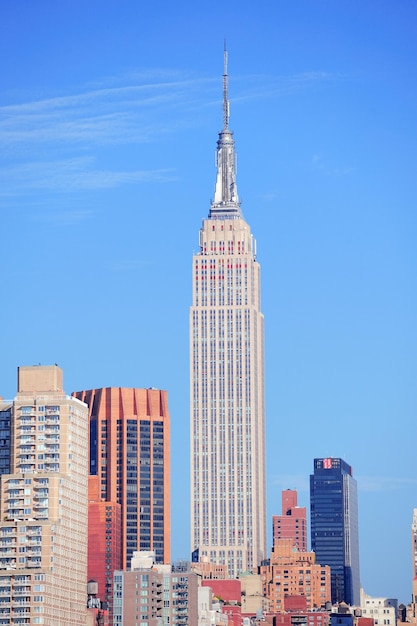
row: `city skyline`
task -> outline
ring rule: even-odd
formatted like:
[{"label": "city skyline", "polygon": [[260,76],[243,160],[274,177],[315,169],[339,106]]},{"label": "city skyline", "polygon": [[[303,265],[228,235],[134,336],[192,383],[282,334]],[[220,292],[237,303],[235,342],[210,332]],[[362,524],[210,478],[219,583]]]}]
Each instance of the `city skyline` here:
[{"label": "city skyline", "polygon": [[[349,459],[358,482],[361,577],[366,593],[408,601],[411,595],[410,523],[416,503],[416,477],[413,463],[416,403],[416,255],[415,120],[417,43],[414,34],[417,10],[412,4],[300,2],[271,7],[265,3],[243,8],[236,2],[188,8],[184,5],[140,7],[128,0],[123,8],[91,1],[88,8],[66,4],[2,8],[0,47],[5,62],[0,105],[2,259],[3,295],[0,394],[11,399],[16,391],[15,373],[17,365],[58,362],[65,371],[66,391],[112,386],[157,387],[169,392],[172,442],[172,558],[189,556],[189,493],[183,477],[188,475],[188,310],[191,303],[190,256],[196,248],[196,226],[207,213],[213,182],[213,134],[219,129],[219,71],[224,35],[228,43],[233,130],[237,139],[239,191],[245,216],[257,238],[262,269],[262,306],[266,323],[267,517],[269,548],[271,515],[279,512],[281,489],[297,488],[300,506],[308,506],[308,481],[312,458],[331,456]],[[217,37],[219,14],[229,27]]]}]

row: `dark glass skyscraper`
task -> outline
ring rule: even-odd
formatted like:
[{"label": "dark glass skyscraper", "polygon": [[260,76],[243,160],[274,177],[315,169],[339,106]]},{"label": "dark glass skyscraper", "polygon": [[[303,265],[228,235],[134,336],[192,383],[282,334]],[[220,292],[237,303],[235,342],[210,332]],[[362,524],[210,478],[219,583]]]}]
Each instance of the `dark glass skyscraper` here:
[{"label": "dark glass skyscraper", "polygon": [[360,597],[358,519],[357,484],[352,475],[352,468],[343,460],[339,458],[314,459],[314,474],[310,476],[311,538],[311,548],[316,554],[317,563],[331,566],[331,595],[333,604],[343,601],[350,605],[360,605]]}]

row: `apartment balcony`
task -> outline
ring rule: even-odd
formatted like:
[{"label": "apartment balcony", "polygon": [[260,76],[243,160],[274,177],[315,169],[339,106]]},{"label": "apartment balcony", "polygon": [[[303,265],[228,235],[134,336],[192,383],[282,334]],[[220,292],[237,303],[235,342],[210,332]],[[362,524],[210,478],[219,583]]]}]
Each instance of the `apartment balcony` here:
[{"label": "apartment balcony", "polygon": [[42,479],[38,480],[35,478],[33,482],[33,489],[37,491],[44,490],[48,484],[48,480],[46,479]]},{"label": "apartment balcony", "polygon": [[17,600],[12,599],[12,603],[11,603],[13,608],[25,608],[30,607],[31,603],[31,599],[30,596],[27,596],[23,598],[20,598]]},{"label": "apartment balcony", "polygon": [[15,597],[25,597],[29,596],[30,592],[30,587],[29,585],[25,587],[23,587],[15,588],[12,593],[12,596]]},{"label": "apartment balcony", "polygon": [[35,537],[29,540],[27,545],[30,547],[41,546],[42,544],[42,538],[40,537]]},{"label": "apartment balcony", "polygon": [[53,442],[58,443],[60,440],[60,435],[54,431],[52,432],[45,433],[46,435],[46,437],[45,441],[47,444]]},{"label": "apartment balcony", "polygon": [[13,557],[15,556],[16,552],[15,548],[1,548],[0,551],[0,557],[1,559]]},{"label": "apartment balcony", "polygon": [[45,434],[49,436],[47,438],[46,436],[46,441],[50,440],[49,437],[59,437],[60,431],[60,424],[58,423],[51,423],[47,422],[45,426]]},{"label": "apartment balcony", "polygon": [[38,498],[33,500],[33,507],[36,508],[48,508],[49,503],[49,499],[47,498]]},{"label": "apartment balcony", "polygon": [[35,436],[27,435],[21,435],[21,444],[28,445],[35,445]]},{"label": "apartment balcony", "polygon": [[42,487],[38,487],[37,490],[36,497],[39,498],[48,497],[49,493],[49,492],[48,488]]},{"label": "apartment balcony", "polygon": [[9,507],[7,511],[7,514],[9,518],[14,518],[23,517],[23,511],[24,511],[23,507],[19,508],[13,507]]},{"label": "apartment balcony", "polygon": [[48,471],[55,472],[59,472],[60,468],[59,463],[46,463],[46,470]]},{"label": "apartment balcony", "polygon": [[34,462],[32,463],[18,463],[17,466],[19,469],[21,473],[31,473],[34,471],[35,467],[35,463]]}]

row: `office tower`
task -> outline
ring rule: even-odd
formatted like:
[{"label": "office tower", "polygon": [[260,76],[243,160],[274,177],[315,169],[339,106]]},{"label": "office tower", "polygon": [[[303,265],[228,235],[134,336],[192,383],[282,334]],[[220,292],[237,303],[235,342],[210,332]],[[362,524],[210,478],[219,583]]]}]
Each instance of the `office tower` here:
[{"label": "office tower", "polygon": [[314,474],[310,476],[311,536],[311,548],[316,554],[317,561],[323,565],[331,565],[331,595],[332,603],[344,602],[350,605],[359,605],[360,598],[358,519],[357,484],[352,475],[352,468],[343,460],[339,458],[314,459]]},{"label": "office tower", "polygon": [[63,372],[58,366],[18,367],[18,392],[11,406],[10,472],[0,475],[0,524],[1,558],[0,585],[1,593],[0,624],[41,624],[48,626],[86,625],[87,545],[88,414],[87,408],[82,402],[65,394],[63,390]]},{"label": "office tower", "polygon": [[298,551],[307,551],[307,528],[306,507],[297,507],[298,495],[296,490],[287,489],[282,492],[282,514],[273,516],[272,520],[273,530],[273,541],[280,539],[291,539]]},{"label": "office tower", "polygon": [[263,584],[263,593],[269,599],[271,612],[284,612],[284,598],[295,596],[303,596],[305,600],[305,606],[308,611],[316,607],[324,607],[331,597],[331,574],[329,566],[316,563],[316,556],[313,552],[299,551],[294,547],[292,539],[278,539],[274,543],[268,563],[262,564],[259,569]]},{"label": "office tower", "polygon": [[[121,507],[121,529],[122,569],[128,569],[133,552],[140,550],[154,550],[157,562],[166,563],[170,561],[170,427],[167,392],[154,389],[120,388],[111,387],[74,392],[74,396],[89,405],[90,450],[90,474],[97,476],[100,487],[100,498],[109,503],[119,503]],[[106,602],[113,582],[111,568],[109,568],[106,583]]]},{"label": "office tower", "polygon": [[193,292],[190,313],[190,400],[191,434],[191,536],[192,550],[198,549],[201,557],[208,556],[211,561],[227,565],[231,578],[256,566],[265,556],[265,443],[264,420],[264,359],[263,316],[260,310],[260,267],[256,259],[256,245],[241,210],[236,183],[234,138],[229,126],[227,55],[225,51],[223,83],[223,127],[217,143],[217,174],[214,199],[200,231],[200,248],[193,258]]}]

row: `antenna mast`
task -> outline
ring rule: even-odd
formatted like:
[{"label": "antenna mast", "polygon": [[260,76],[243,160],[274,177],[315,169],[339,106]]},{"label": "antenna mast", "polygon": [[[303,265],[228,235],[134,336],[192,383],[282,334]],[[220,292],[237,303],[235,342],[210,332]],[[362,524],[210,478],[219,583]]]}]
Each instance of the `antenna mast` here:
[{"label": "antenna mast", "polygon": [[227,61],[228,59],[226,45],[226,40],[224,43],[224,63],[223,86],[223,130],[227,130],[229,123],[229,111],[228,90],[228,78]]}]

